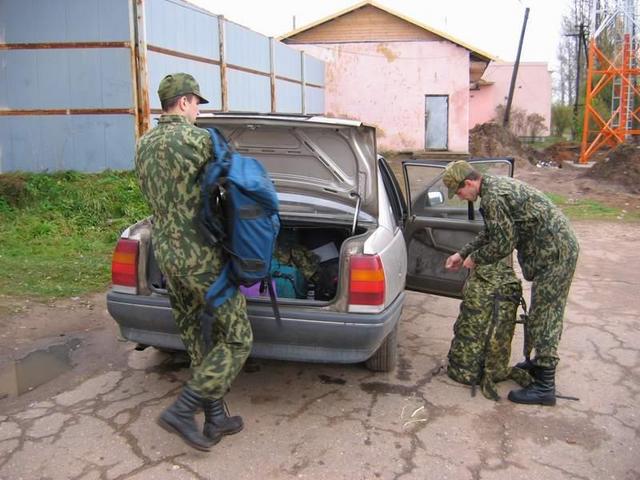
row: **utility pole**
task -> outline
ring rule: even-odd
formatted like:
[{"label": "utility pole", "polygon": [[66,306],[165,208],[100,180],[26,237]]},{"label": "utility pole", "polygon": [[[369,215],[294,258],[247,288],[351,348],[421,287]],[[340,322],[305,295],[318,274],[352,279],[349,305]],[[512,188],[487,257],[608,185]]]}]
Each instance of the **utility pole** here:
[{"label": "utility pole", "polygon": [[581,65],[581,60],[583,48],[586,56],[585,61],[588,61],[586,44],[585,43],[585,24],[581,22],[578,26],[578,33],[567,34],[564,36],[576,37],[577,43],[576,68],[575,91],[573,112],[574,116],[577,122],[579,105],[580,91]]},{"label": "utility pole", "polygon": [[524,19],[519,43],[516,60],[514,65],[514,69],[512,75],[508,97],[504,115],[503,126],[507,127],[509,123],[510,112],[515,86],[522,48],[530,7],[526,7],[525,12]]}]

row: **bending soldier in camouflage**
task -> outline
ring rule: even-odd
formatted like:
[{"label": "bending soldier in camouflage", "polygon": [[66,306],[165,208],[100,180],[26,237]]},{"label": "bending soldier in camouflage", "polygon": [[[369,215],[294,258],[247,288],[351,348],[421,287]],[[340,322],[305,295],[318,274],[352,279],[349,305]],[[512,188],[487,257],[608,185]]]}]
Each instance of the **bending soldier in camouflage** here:
[{"label": "bending soldier in camouflage", "polygon": [[[222,398],[244,363],[250,352],[253,338],[247,315],[245,299],[239,292],[216,311],[212,349],[205,351],[201,320],[205,304],[205,293],[220,273],[223,263],[221,247],[209,244],[200,236],[196,217],[201,206],[200,189],[200,175],[206,165],[212,158],[212,143],[208,133],[194,125],[201,103],[209,103],[201,95],[198,83],[190,74],[178,73],[165,77],[160,83],[158,92],[163,112],[156,127],[141,138],[137,148],[135,166],[141,189],[153,212],[153,246],[155,256],[167,282],[173,315],[191,361],[192,375],[175,402],[160,415],[158,422],[162,427],[181,436],[192,447],[207,451],[224,435],[239,432],[243,427],[242,418],[226,416]],[[201,407],[205,412],[205,423],[203,433],[199,431],[195,421],[195,414]]]},{"label": "bending soldier in camouflage", "polygon": [[485,228],[475,239],[447,259],[445,268],[456,271],[463,266],[467,268],[494,263],[509,255],[516,249],[519,262],[525,279],[533,282],[527,333],[536,354],[532,362],[518,365],[529,370],[535,381],[526,388],[511,391],[508,398],[515,403],[555,405],[555,373],[558,360],[557,348],[561,336],[564,311],[579,252],[578,241],[566,217],[544,194],[534,188],[514,179],[480,174],[466,161],[456,161],[447,166],[443,178],[450,199],[457,194],[460,199],[473,202],[480,196]]}]

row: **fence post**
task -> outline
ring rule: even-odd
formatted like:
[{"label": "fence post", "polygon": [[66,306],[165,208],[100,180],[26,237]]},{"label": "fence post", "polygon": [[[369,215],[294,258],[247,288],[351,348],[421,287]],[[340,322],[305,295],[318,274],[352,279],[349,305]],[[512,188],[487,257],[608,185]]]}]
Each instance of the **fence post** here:
[{"label": "fence post", "polygon": [[221,110],[224,112],[228,111],[228,102],[227,79],[227,72],[225,50],[225,20],[223,16],[219,14],[218,19],[219,43],[220,71],[221,104]]},{"label": "fence post", "polygon": [[305,55],[304,51],[300,51],[301,61],[301,106],[302,114],[306,114],[305,87],[306,83],[305,76]]},{"label": "fence post", "polygon": [[275,39],[272,37],[270,37],[270,83],[271,105],[271,112],[275,114],[277,105],[276,100],[276,84],[275,61]]},{"label": "fence post", "polygon": [[132,46],[133,52],[133,69],[135,70],[132,76],[136,117],[136,138],[140,137],[150,129],[150,116],[149,87],[147,54],[145,16],[145,0],[136,0],[131,4],[133,5],[135,21],[133,25],[134,29],[134,41]]}]

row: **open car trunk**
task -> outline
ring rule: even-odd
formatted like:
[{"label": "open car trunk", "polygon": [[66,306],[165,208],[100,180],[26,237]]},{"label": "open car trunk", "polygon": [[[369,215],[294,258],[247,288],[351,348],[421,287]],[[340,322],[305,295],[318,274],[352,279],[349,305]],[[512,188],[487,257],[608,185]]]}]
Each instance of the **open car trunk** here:
[{"label": "open car trunk", "polygon": [[[344,252],[343,245],[350,239],[356,243],[362,243],[367,236],[368,229],[364,226],[357,226],[354,233],[350,225],[340,226],[309,222],[288,222],[283,220],[277,242],[271,267],[272,282],[276,289],[278,302],[297,302],[323,304],[334,301],[339,293],[342,276],[348,275],[348,267],[341,259],[341,252]],[[147,255],[147,283],[152,292],[166,294],[166,283],[153,254],[153,249],[149,247]],[[265,280],[251,286],[241,286],[240,290],[249,300],[262,301],[269,301],[269,295]]]}]

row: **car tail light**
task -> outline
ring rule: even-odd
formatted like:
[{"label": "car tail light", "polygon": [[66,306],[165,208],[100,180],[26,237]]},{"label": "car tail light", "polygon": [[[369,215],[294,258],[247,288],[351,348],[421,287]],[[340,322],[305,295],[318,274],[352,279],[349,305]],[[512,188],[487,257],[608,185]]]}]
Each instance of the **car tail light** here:
[{"label": "car tail light", "polygon": [[112,278],[113,290],[124,293],[137,293],[138,277],[138,265],[139,243],[137,240],[123,239],[119,239],[112,257]]},{"label": "car tail light", "polygon": [[355,255],[350,257],[349,303],[349,311],[364,312],[380,311],[384,307],[385,291],[385,278],[382,263],[378,255]]}]

